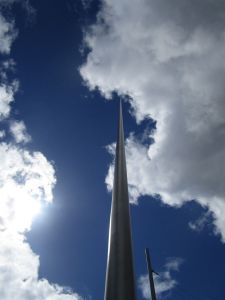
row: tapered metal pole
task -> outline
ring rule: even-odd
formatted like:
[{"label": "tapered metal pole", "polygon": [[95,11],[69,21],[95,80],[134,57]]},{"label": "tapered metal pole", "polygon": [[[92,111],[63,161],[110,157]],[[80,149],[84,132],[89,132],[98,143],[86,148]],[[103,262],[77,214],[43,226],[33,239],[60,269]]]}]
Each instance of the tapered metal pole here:
[{"label": "tapered metal pole", "polygon": [[127,178],[126,163],[124,143],[123,116],[122,118],[122,105],[120,101],[119,120],[115,164],[113,189],[110,222],[108,248],[108,254],[104,300],[136,300],[133,260],[131,230],[129,204]]},{"label": "tapered metal pole", "polygon": [[152,267],[151,262],[149,251],[149,250],[147,247],[145,250],[145,254],[146,258],[147,266],[149,278],[150,288],[151,296],[151,300],[156,300],[156,296],[154,282],[153,275],[153,271]]}]

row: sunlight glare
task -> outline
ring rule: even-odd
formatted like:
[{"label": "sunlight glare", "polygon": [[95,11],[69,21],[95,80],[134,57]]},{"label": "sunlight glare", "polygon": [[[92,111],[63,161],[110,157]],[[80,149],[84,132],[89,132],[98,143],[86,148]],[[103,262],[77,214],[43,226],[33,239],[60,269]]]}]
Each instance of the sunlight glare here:
[{"label": "sunlight glare", "polygon": [[41,212],[41,200],[30,197],[23,197],[25,198],[20,198],[16,203],[15,211],[16,215],[15,216],[15,223],[14,225],[16,229],[19,229],[19,231],[29,230],[32,224],[33,219]]}]

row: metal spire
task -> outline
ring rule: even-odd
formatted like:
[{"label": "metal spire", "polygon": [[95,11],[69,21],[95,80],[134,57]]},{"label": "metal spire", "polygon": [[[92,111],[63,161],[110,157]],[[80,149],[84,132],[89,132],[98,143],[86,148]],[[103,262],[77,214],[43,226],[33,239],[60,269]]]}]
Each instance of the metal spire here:
[{"label": "metal spire", "polygon": [[129,204],[128,191],[127,178],[126,163],[124,143],[123,117],[122,114],[122,105],[120,101],[119,121],[115,164],[113,189],[110,222],[108,248],[108,256],[105,289],[105,295],[104,300],[136,300],[133,262],[132,245],[131,232],[130,219]]}]

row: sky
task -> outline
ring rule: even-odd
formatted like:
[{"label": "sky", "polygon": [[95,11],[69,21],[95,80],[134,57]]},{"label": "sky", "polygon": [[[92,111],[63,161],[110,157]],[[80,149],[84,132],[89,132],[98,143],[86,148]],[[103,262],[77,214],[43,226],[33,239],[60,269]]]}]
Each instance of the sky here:
[{"label": "sky", "polygon": [[0,245],[0,300],[98,300],[104,298],[104,291],[114,155],[118,115],[119,99],[123,100],[123,107],[134,256],[137,300],[150,299],[144,249],[149,246],[153,267],[160,275],[154,277],[158,299],[187,300],[224,300],[225,260],[225,123],[224,119],[225,111],[225,3],[221,0],[60,0],[0,0]]}]

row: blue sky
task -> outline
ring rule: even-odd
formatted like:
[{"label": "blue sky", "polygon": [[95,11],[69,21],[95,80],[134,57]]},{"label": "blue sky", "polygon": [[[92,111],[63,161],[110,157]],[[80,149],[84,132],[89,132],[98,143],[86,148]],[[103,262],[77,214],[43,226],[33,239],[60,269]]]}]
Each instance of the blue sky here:
[{"label": "blue sky", "polygon": [[223,61],[224,42],[225,7],[222,1],[157,1],[78,1],[17,1],[1,0],[0,5],[0,48],[1,66],[0,115],[2,136],[0,142],[0,179],[1,213],[0,218],[2,251],[0,255],[0,298],[4,300],[52,300],[103,299],[106,262],[111,192],[111,175],[108,171],[114,159],[105,147],[115,142],[118,112],[118,98],[124,98],[124,118],[127,147],[128,178],[130,189],[134,255],[138,300],[148,297],[144,248],[149,246],[154,267],[162,276],[156,280],[159,299],[188,299],[225,300],[224,284],[225,264],[224,248],[225,232],[224,152],[224,91],[225,65]]}]

